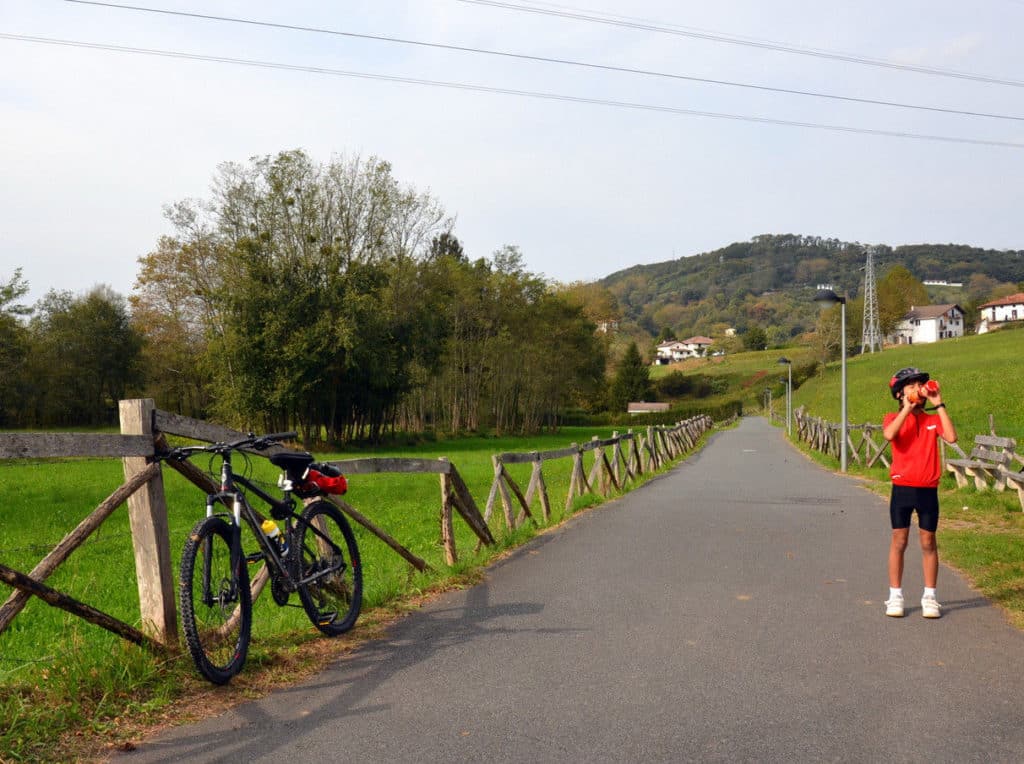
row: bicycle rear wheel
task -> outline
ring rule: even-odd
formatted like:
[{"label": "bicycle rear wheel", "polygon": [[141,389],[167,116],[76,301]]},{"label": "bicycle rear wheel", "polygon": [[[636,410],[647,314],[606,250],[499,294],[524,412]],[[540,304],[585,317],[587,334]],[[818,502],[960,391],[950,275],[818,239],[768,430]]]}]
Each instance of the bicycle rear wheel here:
[{"label": "bicycle rear wheel", "polygon": [[326,635],[335,636],[351,629],[359,616],[362,596],[362,574],[359,553],[354,535],[346,519],[334,505],[325,501],[317,501],[306,507],[295,530],[301,552],[299,595],[302,604],[313,625]]},{"label": "bicycle rear wheel", "polygon": [[242,669],[247,655],[251,628],[252,606],[248,572],[244,556],[233,548],[233,539],[236,529],[222,518],[208,517],[196,524],[185,543],[180,570],[180,601],[183,629],[187,646],[198,671],[212,683],[225,684]]}]

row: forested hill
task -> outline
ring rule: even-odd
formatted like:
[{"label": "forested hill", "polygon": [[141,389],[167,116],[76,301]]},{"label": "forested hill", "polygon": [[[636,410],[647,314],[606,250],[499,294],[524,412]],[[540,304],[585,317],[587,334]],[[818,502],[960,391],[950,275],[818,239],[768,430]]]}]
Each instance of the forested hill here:
[{"label": "forested hill", "polygon": [[938,280],[963,283],[964,293],[957,302],[967,302],[985,295],[997,284],[1024,282],[1024,250],[997,251],[952,244],[925,244],[900,246],[868,245],[818,237],[788,234],[780,235],[760,235],[747,242],[737,242],[714,251],[655,264],[638,265],[612,274],[599,281],[617,297],[623,320],[634,321],[654,334],[665,327],[704,333],[717,321],[741,327],[745,323],[763,323],[764,316],[752,309],[760,297],[773,292],[777,295],[766,308],[774,314],[789,300],[793,314],[787,322],[789,332],[804,328],[814,308],[807,305],[807,291],[822,283],[832,284],[836,291],[854,297],[860,294],[863,282],[863,269],[869,247],[873,251],[877,277],[880,281],[892,266],[903,266],[919,281]]}]

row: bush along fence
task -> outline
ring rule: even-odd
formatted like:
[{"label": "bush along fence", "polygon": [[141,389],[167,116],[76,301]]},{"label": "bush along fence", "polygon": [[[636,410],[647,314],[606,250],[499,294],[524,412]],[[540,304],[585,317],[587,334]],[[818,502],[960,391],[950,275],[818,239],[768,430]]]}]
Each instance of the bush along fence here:
[{"label": "bush along fence", "polygon": [[[15,590],[0,608],[0,632],[5,631],[32,595],[159,654],[176,649],[178,637],[175,593],[162,466],[170,466],[207,494],[219,490],[207,473],[187,462],[154,461],[154,456],[167,448],[167,434],[208,442],[240,440],[245,434],[221,426],[157,410],[152,400],[120,401],[121,434],[0,434],[0,459],[71,457],[121,457],[126,481],[74,528],[31,572],[23,573],[0,563],[0,580]],[[714,425],[709,415],[697,415],[672,427],[647,427],[645,433],[628,433],[556,451],[494,455],[495,478],[483,514],[454,464],[447,459],[365,458],[330,462],[349,475],[375,473],[418,473],[439,475],[441,497],[440,526],[447,565],[457,562],[453,528],[453,515],[458,514],[478,538],[477,548],[496,543],[489,524],[496,500],[500,496],[506,528],[512,531],[528,517],[536,523],[530,506],[538,499],[545,524],[550,518],[550,504],[542,467],[546,460],[573,458],[573,467],[566,507],[585,492],[607,496],[647,473],[662,468],[695,447],[701,436]],[[134,550],[142,629],[137,628],[48,586],[43,582],[124,502],[128,508]],[[424,571],[430,566],[362,513],[336,496],[331,497],[343,512],[391,548],[417,570]],[[524,494],[505,468],[505,464],[531,463],[534,471]],[[253,599],[264,589],[267,577],[264,570],[252,579]],[[584,453],[595,456],[588,474],[584,466]],[[518,512],[513,511],[512,495],[518,502]]]},{"label": "bush along fence", "polygon": [[[968,454],[957,444],[948,444],[940,440],[943,470],[952,473],[959,489],[969,485],[968,478],[972,478],[976,489],[1001,491],[1011,488],[1015,489],[1024,512],[1024,457],[1016,451],[1016,439],[996,435],[993,416],[989,416],[990,433],[974,436],[972,452]],[[847,455],[856,463],[870,468],[880,463],[886,467],[890,466],[888,451],[889,444],[882,435],[882,426],[878,424],[847,425]],[[813,449],[840,459],[841,426],[807,414],[804,407],[794,410],[794,437],[806,443]],[[948,458],[947,450],[953,452],[953,458]]]}]

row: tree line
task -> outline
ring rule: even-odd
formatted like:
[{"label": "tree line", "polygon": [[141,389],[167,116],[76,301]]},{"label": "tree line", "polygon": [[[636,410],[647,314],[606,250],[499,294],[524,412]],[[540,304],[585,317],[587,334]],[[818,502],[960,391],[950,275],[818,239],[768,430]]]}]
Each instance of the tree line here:
[{"label": "tree line", "polygon": [[128,300],[101,286],[83,296],[52,292],[31,309],[18,302],[29,290],[18,272],[0,288],[0,372],[5,380],[0,407],[0,426],[23,427],[109,424],[116,420],[117,399],[144,393],[164,408],[257,431],[298,429],[306,442],[379,439],[387,430],[524,432],[555,425],[566,408],[598,409],[606,405],[605,348],[579,299],[526,270],[519,250],[509,245],[487,258],[470,258],[453,232],[454,223],[434,197],[397,181],[389,164],[377,158],[337,157],[321,164],[299,150],[218,166],[209,198],[175,202],[164,211],[174,230],[140,259],[136,284]]}]

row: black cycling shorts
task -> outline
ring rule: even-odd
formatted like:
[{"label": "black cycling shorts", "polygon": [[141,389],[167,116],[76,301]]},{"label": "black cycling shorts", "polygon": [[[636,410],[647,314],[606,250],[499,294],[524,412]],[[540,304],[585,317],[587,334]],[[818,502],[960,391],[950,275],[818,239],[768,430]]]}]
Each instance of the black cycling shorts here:
[{"label": "black cycling shorts", "polygon": [[937,529],[939,515],[938,488],[930,488],[893,485],[890,502],[890,513],[892,528],[897,529],[909,528],[912,514],[916,509],[918,516],[918,524],[921,529],[934,533]]}]

